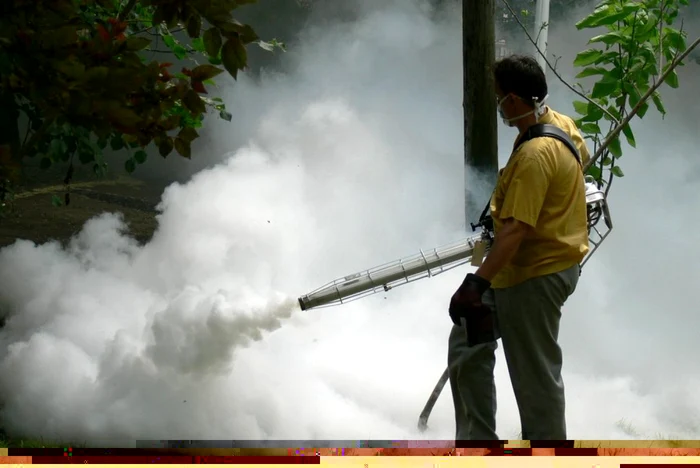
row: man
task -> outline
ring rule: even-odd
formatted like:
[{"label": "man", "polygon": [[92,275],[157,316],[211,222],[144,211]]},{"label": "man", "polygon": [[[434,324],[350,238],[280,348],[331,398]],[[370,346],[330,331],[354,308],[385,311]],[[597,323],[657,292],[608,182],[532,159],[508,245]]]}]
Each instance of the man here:
[{"label": "man", "polygon": [[[544,137],[532,139],[514,148],[507,165],[501,170],[490,204],[495,233],[494,242],[486,258],[475,274],[469,274],[453,297],[450,306],[450,314],[454,324],[449,341],[450,380],[456,413],[457,440],[480,440],[497,439],[495,423],[496,401],[494,374],[496,339],[501,338],[511,380],[519,409],[523,440],[565,440],[566,436],[564,387],[561,375],[562,353],[557,341],[562,305],[575,290],[580,273],[579,265],[588,250],[587,213],[584,182],[581,165],[575,155],[558,139]],[[527,56],[510,56],[497,62],[494,71],[499,112],[506,125],[519,129],[518,139],[532,126],[538,123],[555,125],[566,132],[577,147],[583,164],[591,157],[573,120],[544,106],[548,91],[545,76],[535,59]],[[466,331],[477,332],[478,323],[492,328],[492,335],[469,347]]]}]

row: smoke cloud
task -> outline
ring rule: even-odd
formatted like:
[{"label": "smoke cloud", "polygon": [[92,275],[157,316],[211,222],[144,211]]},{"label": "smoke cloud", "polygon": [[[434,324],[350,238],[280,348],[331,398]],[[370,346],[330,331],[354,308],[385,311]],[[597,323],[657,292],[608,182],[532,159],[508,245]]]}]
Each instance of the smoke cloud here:
[{"label": "smoke cloud", "polygon": [[[223,96],[236,115],[233,125],[212,119],[194,158],[200,170],[185,183],[170,185],[162,195],[157,233],[146,246],[135,242],[118,214],[99,214],[66,246],[19,241],[0,251],[0,305],[8,317],[0,332],[0,423],[12,435],[130,445],[136,439],[450,439],[455,427],[448,388],[440,398],[425,434],[416,433],[417,416],[446,364],[447,338],[451,324],[446,311],[450,295],[466,273],[465,268],[336,308],[299,312],[295,299],[327,281],[465,236],[460,21],[456,12],[438,20],[421,1],[357,2],[357,4],[357,20],[311,23],[284,59],[284,72],[263,74],[258,81],[244,75],[235,84],[224,82]],[[664,120],[650,114],[634,126],[638,149],[625,148],[624,177],[616,182],[610,198],[616,229],[586,268],[578,290],[565,307],[561,333],[570,438],[698,437],[698,395],[692,392],[700,380],[693,358],[699,353],[696,329],[700,325],[692,293],[700,261],[694,234],[700,227],[691,213],[700,201],[696,161],[698,138],[696,113],[687,114],[683,97],[697,92],[697,68],[687,65],[679,92],[664,88],[669,116]],[[519,433],[518,415],[502,353],[498,350],[499,436],[514,439]],[[573,21],[563,21],[550,30],[550,48],[564,67],[585,44],[586,36],[574,33]],[[550,105],[569,113],[573,96],[550,75]],[[515,134],[500,127],[500,158],[504,164]]]}]

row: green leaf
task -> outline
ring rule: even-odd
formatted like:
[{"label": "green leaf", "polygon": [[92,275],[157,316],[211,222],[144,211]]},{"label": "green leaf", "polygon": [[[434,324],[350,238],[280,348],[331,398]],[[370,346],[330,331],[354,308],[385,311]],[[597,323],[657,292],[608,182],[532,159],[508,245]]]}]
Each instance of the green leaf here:
[{"label": "green leaf", "polygon": [[211,28],[204,32],[203,39],[204,47],[207,54],[211,57],[216,57],[218,56],[222,46],[222,40],[220,32],[217,28]]},{"label": "green leaf", "polygon": [[603,43],[607,45],[613,45],[619,43],[625,43],[630,39],[621,32],[619,31],[613,31],[608,33],[595,36],[588,41],[589,44],[598,43]]},{"label": "green leaf", "polygon": [[[623,87],[624,91],[629,99],[630,106],[634,107],[639,102],[641,97],[635,86],[627,82],[623,82]],[[626,103],[625,101],[626,97],[624,93],[618,97],[616,102],[619,107],[625,107]]]},{"label": "green leaf", "polygon": [[50,155],[53,161],[60,160],[67,160],[66,156],[69,156],[68,152],[68,148],[66,142],[62,139],[56,138],[51,141],[50,146]]},{"label": "green leaf", "polygon": [[649,108],[649,104],[647,102],[643,102],[645,103],[641,104],[638,112],[637,115],[640,119],[644,117],[647,112]]},{"label": "green leaf", "polygon": [[670,28],[664,28],[663,33],[664,42],[667,46],[672,48],[676,50],[682,51],[686,49],[686,43],[685,39],[683,35],[680,31]]},{"label": "green leaf", "polygon": [[208,80],[215,77],[224,72],[224,70],[212,65],[208,65],[200,65],[196,67],[192,70],[192,80],[199,81],[203,81]]},{"label": "green leaf", "polygon": [[222,58],[224,66],[229,73],[236,79],[238,70],[245,68],[247,64],[247,54],[244,44],[236,37],[232,37],[227,40],[222,49]]},{"label": "green leaf", "polygon": [[195,129],[191,127],[185,127],[178,133],[178,137],[186,142],[190,143],[200,136],[199,135]]},{"label": "green leaf", "polygon": [[195,116],[204,113],[206,110],[206,106],[204,102],[195,90],[188,90],[183,99],[183,103]]},{"label": "green leaf", "polygon": [[134,127],[138,125],[142,120],[142,118],[132,110],[128,108],[124,107],[116,107],[118,108],[109,109],[107,112],[108,117],[116,123],[124,127]]},{"label": "green leaf", "polygon": [[624,134],[626,138],[628,143],[631,147],[636,148],[636,141],[632,130],[630,125],[628,124],[623,127],[622,131]]},{"label": "green leaf", "polygon": [[147,153],[142,150],[138,150],[140,151],[136,151],[134,155],[134,159],[138,164],[142,164],[146,161],[147,157]]},{"label": "green leaf", "polygon": [[125,45],[126,43],[126,49],[130,51],[138,51],[142,50],[150,45],[152,41],[149,37],[137,36],[129,36],[126,40]]},{"label": "green leaf", "polygon": [[596,123],[583,123],[581,127],[581,131],[587,134],[598,134],[602,133],[600,128],[598,124]]},{"label": "green leaf", "polygon": [[177,44],[176,40],[172,35],[168,34],[162,34],[161,37],[166,46],[172,50]]},{"label": "green leaf", "polygon": [[585,116],[581,118],[582,121],[587,122],[596,122],[605,116],[603,110],[599,107],[592,103],[588,103],[587,108],[587,112]]},{"label": "green leaf", "polygon": [[592,99],[606,97],[613,95],[619,88],[620,83],[617,81],[608,81],[602,80],[594,84],[591,94]]},{"label": "green leaf", "polygon": [[658,91],[655,91],[652,95],[652,99],[657,109],[661,114],[665,115],[666,111]]},{"label": "green leaf", "polygon": [[608,147],[608,148],[610,152],[614,157],[618,158],[622,156],[621,144],[620,142],[619,135],[618,135],[611,141]]},{"label": "green leaf", "polygon": [[596,75],[605,75],[609,73],[610,72],[606,69],[602,67],[587,67],[577,75],[576,74],[576,78],[583,78]]},{"label": "green leaf", "polygon": [[577,54],[577,55],[574,61],[574,66],[583,67],[590,65],[596,62],[603,54],[603,52],[597,49],[587,49]]},{"label": "green leaf", "polygon": [[619,177],[624,177],[624,174],[622,170],[619,166],[615,166],[611,168],[611,172],[612,172],[614,176]]},{"label": "green leaf", "polygon": [[51,200],[52,205],[55,207],[59,207],[63,206],[63,201],[60,197],[56,195],[52,195]]},{"label": "green leaf", "polygon": [[595,27],[595,24],[609,14],[610,10],[609,6],[600,6],[594,10],[594,12],[582,20],[581,20],[575,24],[576,28],[580,30],[586,28]]},{"label": "green leaf", "polygon": [[192,44],[191,44],[193,49],[198,52],[205,52],[205,48],[203,39],[201,37],[197,37],[192,40]]},{"label": "green leaf", "polygon": [[164,137],[158,146],[160,155],[163,157],[166,157],[172,152],[173,148],[173,143],[172,138],[168,137]]},{"label": "green leaf", "polygon": [[186,28],[188,35],[192,38],[197,38],[201,35],[202,19],[198,14],[193,14],[195,15],[191,16],[187,22]]},{"label": "green leaf", "polygon": [[184,47],[178,44],[172,48],[173,53],[177,58],[181,60],[187,56],[188,52]]},{"label": "green leaf", "polygon": [[232,114],[224,110],[222,110],[219,115],[222,119],[228,121],[229,123],[232,119]]},{"label": "green leaf", "polygon": [[602,175],[602,171],[601,170],[598,166],[594,164],[587,170],[587,175],[593,176],[592,177],[596,180],[600,180]]},{"label": "green leaf", "polygon": [[579,114],[582,115],[587,115],[588,113],[588,103],[586,102],[578,101],[574,101],[573,103],[575,111]]},{"label": "green leaf", "polygon": [[190,143],[181,138],[177,137],[174,140],[174,146],[177,152],[182,156],[188,159],[192,158],[191,157],[191,148]]},{"label": "green leaf", "polygon": [[125,170],[130,174],[134,172],[136,168],[136,161],[132,158],[129,159],[125,161]]},{"label": "green leaf", "polygon": [[593,28],[601,26],[610,25],[624,19],[639,9],[642,6],[637,2],[628,2],[618,9],[611,5],[596,9],[593,14],[576,24],[577,29],[589,28]]},{"label": "green leaf", "polygon": [[112,150],[117,151],[123,148],[124,148],[125,145],[121,135],[120,134],[116,134],[111,138],[110,142],[110,146]]},{"label": "green leaf", "polygon": [[79,160],[82,164],[86,164],[94,162],[95,158],[95,153],[92,151],[88,149],[83,149],[78,153],[79,159]]},{"label": "green leaf", "polygon": [[679,79],[677,74],[675,70],[674,70],[670,72],[665,81],[671,87],[675,89],[679,87]]}]

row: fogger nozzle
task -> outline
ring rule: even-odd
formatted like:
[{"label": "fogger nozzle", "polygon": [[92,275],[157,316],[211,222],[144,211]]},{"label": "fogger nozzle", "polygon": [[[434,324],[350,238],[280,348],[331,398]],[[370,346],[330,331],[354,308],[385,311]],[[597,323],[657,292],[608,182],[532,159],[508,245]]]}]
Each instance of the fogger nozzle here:
[{"label": "fogger nozzle", "polygon": [[394,287],[426,277],[430,277],[464,264],[470,260],[477,242],[481,241],[490,242],[491,237],[489,231],[483,231],[461,241],[436,248],[426,252],[422,251],[418,254],[335,280],[310,293],[299,298],[299,303],[302,310],[345,303],[372,294],[382,291],[388,291]]}]

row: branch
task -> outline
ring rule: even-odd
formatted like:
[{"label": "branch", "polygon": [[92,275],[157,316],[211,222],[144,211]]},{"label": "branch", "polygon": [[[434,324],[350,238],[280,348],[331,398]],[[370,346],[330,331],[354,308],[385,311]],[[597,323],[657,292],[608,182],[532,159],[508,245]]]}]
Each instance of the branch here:
[{"label": "branch", "polygon": [[571,85],[559,74],[554,66],[550,63],[545,54],[541,51],[536,42],[532,37],[525,26],[521,21],[507,0],[502,0],[508,9],[527,36],[530,42],[533,44],[537,51],[543,58],[549,68],[562,83],[579,96],[597,107],[616,123],[619,121],[606,109],[596,102],[577,90]]},{"label": "branch", "polygon": [[139,0],[129,0],[123,10],[119,12],[118,19],[123,22],[126,18],[131,12],[136,5],[138,1]]},{"label": "branch", "polygon": [[631,111],[615,129],[611,131],[604,141],[601,146],[591,158],[584,168],[584,174],[604,152],[609,145],[619,134],[622,130],[638,112],[640,109],[652,95],[661,85],[680,63],[685,58],[700,44],[700,36],[680,55],[673,60],[666,71],[660,78],[644,95]]}]

